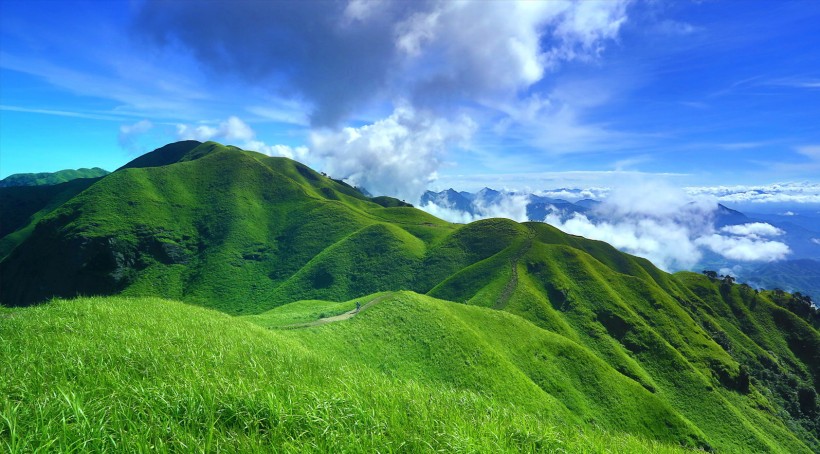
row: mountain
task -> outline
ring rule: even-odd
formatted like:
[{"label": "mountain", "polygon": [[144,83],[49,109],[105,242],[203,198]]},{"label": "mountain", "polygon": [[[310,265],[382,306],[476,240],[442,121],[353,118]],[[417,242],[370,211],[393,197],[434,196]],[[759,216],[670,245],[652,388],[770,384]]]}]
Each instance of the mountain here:
[{"label": "mountain", "polygon": [[562,217],[568,217],[575,213],[587,213],[592,208],[572,203],[562,199],[554,199],[540,196],[530,195],[526,208],[527,218],[532,221],[542,221],[550,214],[558,214]]},{"label": "mountain", "polygon": [[68,182],[52,185],[28,186],[13,186],[0,188],[0,243],[0,259],[5,257],[20,243],[29,236],[37,222],[52,211],[96,182],[100,178],[80,178]]},{"label": "mountain", "polygon": [[431,203],[438,206],[453,209],[460,211],[466,212],[471,214],[475,214],[474,208],[472,204],[472,194],[467,193],[468,197],[463,193],[459,193],[452,189],[449,189],[438,193],[430,191],[425,191],[420,200],[420,204],[423,206]]},{"label": "mountain", "polygon": [[574,213],[584,213],[599,203],[591,200],[584,201],[588,206],[583,206],[561,199],[556,199],[529,194],[529,195],[510,193],[505,193],[488,188],[484,188],[475,193],[463,192],[457,192],[453,188],[439,192],[426,191],[421,198],[421,206],[432,204],[445,208],[462,212],[475,216],[483,216],[488,212],[488,208],[502,206],[511,197],[526,197],[526,218],[533,221],[543,221],[546,216],[551,213],[558,213],[562,216],[569,216]]},{"label": "mountain", "polygon": [[820,260],[800,259],[766,263],[744,274],[744,279],[757,286],[767,288],[779,288],[791,292],[798,291],[810,296],[816,304],[820,301]]},{"label": "mountain", "polygon": [[90,178],[97,178],[108,174],[110,172],[97,167],[92,168],[68,169],[50,173],[29,173],[13,174],[8,176],[0,181],[0,188],[26,186],[54,185],[77,179]]},{"label": "mountain", "polygon": [[715,228],[721,228],[730,225],[737,225],[752,222],[745,214],[727,207],[722,204],[718,204],[718,208],[715,214]]},{"label": "mountain", "polygon": [[[0,336],[13,341],[0,351],[4,372],[0,380],[0,408],[6,421],[20,421],[19,443],[37,445],[56,438],[60,444],[86,438],[93,444],[140,442],[157,446],[188,446],[210,440],[223,449],[250,450],[262,443],[335,451],[361,445],[386,452],[405,440],[409,449],[512,451],[697,448],[727,452],[816,452],[820,447],[820,410],[816,397],[820,380],[820,339],[815,311],[790,311],[796,302],[789,294],[766,292],[692,273],[665,274],[645,260],[618,251],[606,243],[568,235],[544,223],[489,219],[463,225],[451,224],[389,198],[372,199],[297,162],[206,142],[173,144],[107,175],[53,208],[31,204],[42,215],[20,228],[29,230],[0,263],[0,301],[7,306],[30,306],[59,296],[110,295],[27,307],[0,308]],[[76,419],[77,423],[58,425],[60,411]]]}]

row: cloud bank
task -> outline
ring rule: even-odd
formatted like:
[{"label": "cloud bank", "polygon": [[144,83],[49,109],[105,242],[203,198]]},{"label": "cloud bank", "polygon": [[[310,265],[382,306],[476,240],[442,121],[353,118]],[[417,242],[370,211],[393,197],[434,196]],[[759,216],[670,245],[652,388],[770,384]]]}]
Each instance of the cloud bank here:
[{"label": "cloud bank", "polygon": [[[710,254],[734,261],[747,262],[767,262],[785,259],[791,251],[785,243],[776,239],[785,232],[769,224],[760,222],[726,226],[718,229],[714,225],[721,212],[715,199],[706,197],[694,198],[684,191],[652,180],[597,193],[608,193],[601,203],[585,213],[561,211],[553,205],[543,221],[569,233],[607,242],[620,250],[649,259],[657,266],[667,271],[690,270]],[[488,217],[505,217],[521,221],[526,218],[527,197],[506,194],[491,202],[496,205],[491,209],[486,206],[472,215],[441,203],[437,204],[429,203],[421,208],[435,215],[454,222],[467,222]],[[540,193],[575,199],[592,194],[582,191],[565,189]]]},{"label": "cloud bank", "polygon": [[724,203],[755,203],[764,204],[787,203],[820,203],[820,183],[800,182],[791,182],[789,183],[778,183],[767,185],[749,185],[692,187],[685,188],[686,192],[694,197],[705,196],[711,196]]},{"label": "cloud bank", "polygon": [[529,195],[502,193],[491,200],[483,197],[480,192],[473,201],[473,213],[467,212],[450,205],[444,199],[436,202],[430,201],[419,208],[439,218],[456,223],[469,223],[477,220],[489,218],[505,218],[520,222],[525,222],[529,220],[527,216],[527,205],[530,201]]},{"label": "cloud bank", "polygon": [[596,208],[591,216],[576,213],[566,218],[557,213],[549,213],[544,221],[569,233],[604,241],[623,251],[649,259],[657,266],[668,271],[692,269],[704,256],[704,251],[710,251],[727,259],[748,262],[767,262],[785,259],[791,251],[785,243],[767,238],[782,235],[783,231],[767,223],[754,223],[726,226],[715,232],[714,223],[718,205],[710,200],[691,201],[681,198],[682,192],[655,189],[650,191],[618,191]]}]

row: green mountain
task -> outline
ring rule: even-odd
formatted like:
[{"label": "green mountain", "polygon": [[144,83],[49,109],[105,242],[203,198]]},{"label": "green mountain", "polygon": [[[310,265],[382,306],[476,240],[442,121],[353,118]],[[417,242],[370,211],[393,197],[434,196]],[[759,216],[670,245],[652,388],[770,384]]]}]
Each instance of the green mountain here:
[{"label": "green mountain", "polygon": [[[193,444],[233,450],[258,449],[259,444],[290,446],[286,450],[586,451],[609,450],[629,452],[689,447],[728,452],[817,452],[820,448],[820,408],[817,401],[820,369],[820,334],[804,314],[796,314],[788,294],[764,292],[690,273],[666,274],[645,260],[619,252],[607,244],[561,233],[547,224],[492,219],[464,225],[450,224],[389,198],[369,198],[344,183],[326,178],[301,164],[213,143],[179,142],[150,153],[85,187],[26,199],[27,210],[0,242],[10,251],[0,262],[0,301],[7,306],[27,306],[57,297],[120,295],[116,297],[53,302],[42,306],[9,308],[0,312],[0,337],[13,340],[0,353],[0,366],[13,372],[1,378],[0,442],[32,446],[56,439],[61,447],[84,439],[100,449],[133,442],[176,449]],[[60,426],[60,414],[75,423]]]},{"label": "green mountain", "polygon": [[98,178],[106,175],[110,172],[97,167],[92,168],[67,169],[51,173],[29,173],[13,174],[8,176],[0,181],[0,188],[26,186],[54,185],[77,179],[92,178]]}]

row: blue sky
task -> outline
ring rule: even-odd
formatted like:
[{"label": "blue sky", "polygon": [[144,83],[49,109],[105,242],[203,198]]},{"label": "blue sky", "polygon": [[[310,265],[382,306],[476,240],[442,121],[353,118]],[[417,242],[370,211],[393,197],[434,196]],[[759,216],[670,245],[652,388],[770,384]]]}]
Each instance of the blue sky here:
[{"label": "blue sky", "polygon": [[818,183],[820,177],[820,2],[758,1],[448,2],[351,2],[21,1],[0,1],[0,175],[97,166],[113,170],[140,154],[181,138],[209,139],[296,159],[374,191],[414,199],[424,188],[473,190],[482,187],[537,190],[568,186],[612,186],[629,179],[661,179],[676,187]]}]

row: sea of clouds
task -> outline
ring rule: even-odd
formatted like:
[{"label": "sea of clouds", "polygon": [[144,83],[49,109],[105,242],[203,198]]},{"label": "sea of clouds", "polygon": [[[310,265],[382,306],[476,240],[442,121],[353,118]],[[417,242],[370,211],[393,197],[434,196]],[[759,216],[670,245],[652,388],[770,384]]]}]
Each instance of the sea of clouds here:
[{"label": "sea of clouds", "polygon": [[[781,238],[785,232],[769,223],[757,222],[716,227],[715,221],[719,211],[719,198],[707,192],[678,189],[658,182],[645,182],[613,189],[542,191],[541,196],[598,199],[603,202],[586,213],[568,213],[555,208],[541,220],[568,233],[607,242],[620,250],[649,259],[657,266],[668,271],[691,269],[703,259],[706,254],[714,254],[734,262],[766,262],[786,259],[791,252],[789,247]],[[466,222],[489,217],[504,217],[519,221],[527,220],[526,207],[530,200],[528,195],[506,194],[489,204],[480,200],[475,201],[476,210],[473,214],[430,202],[420,207],[427,212],[454,222]]]}]

